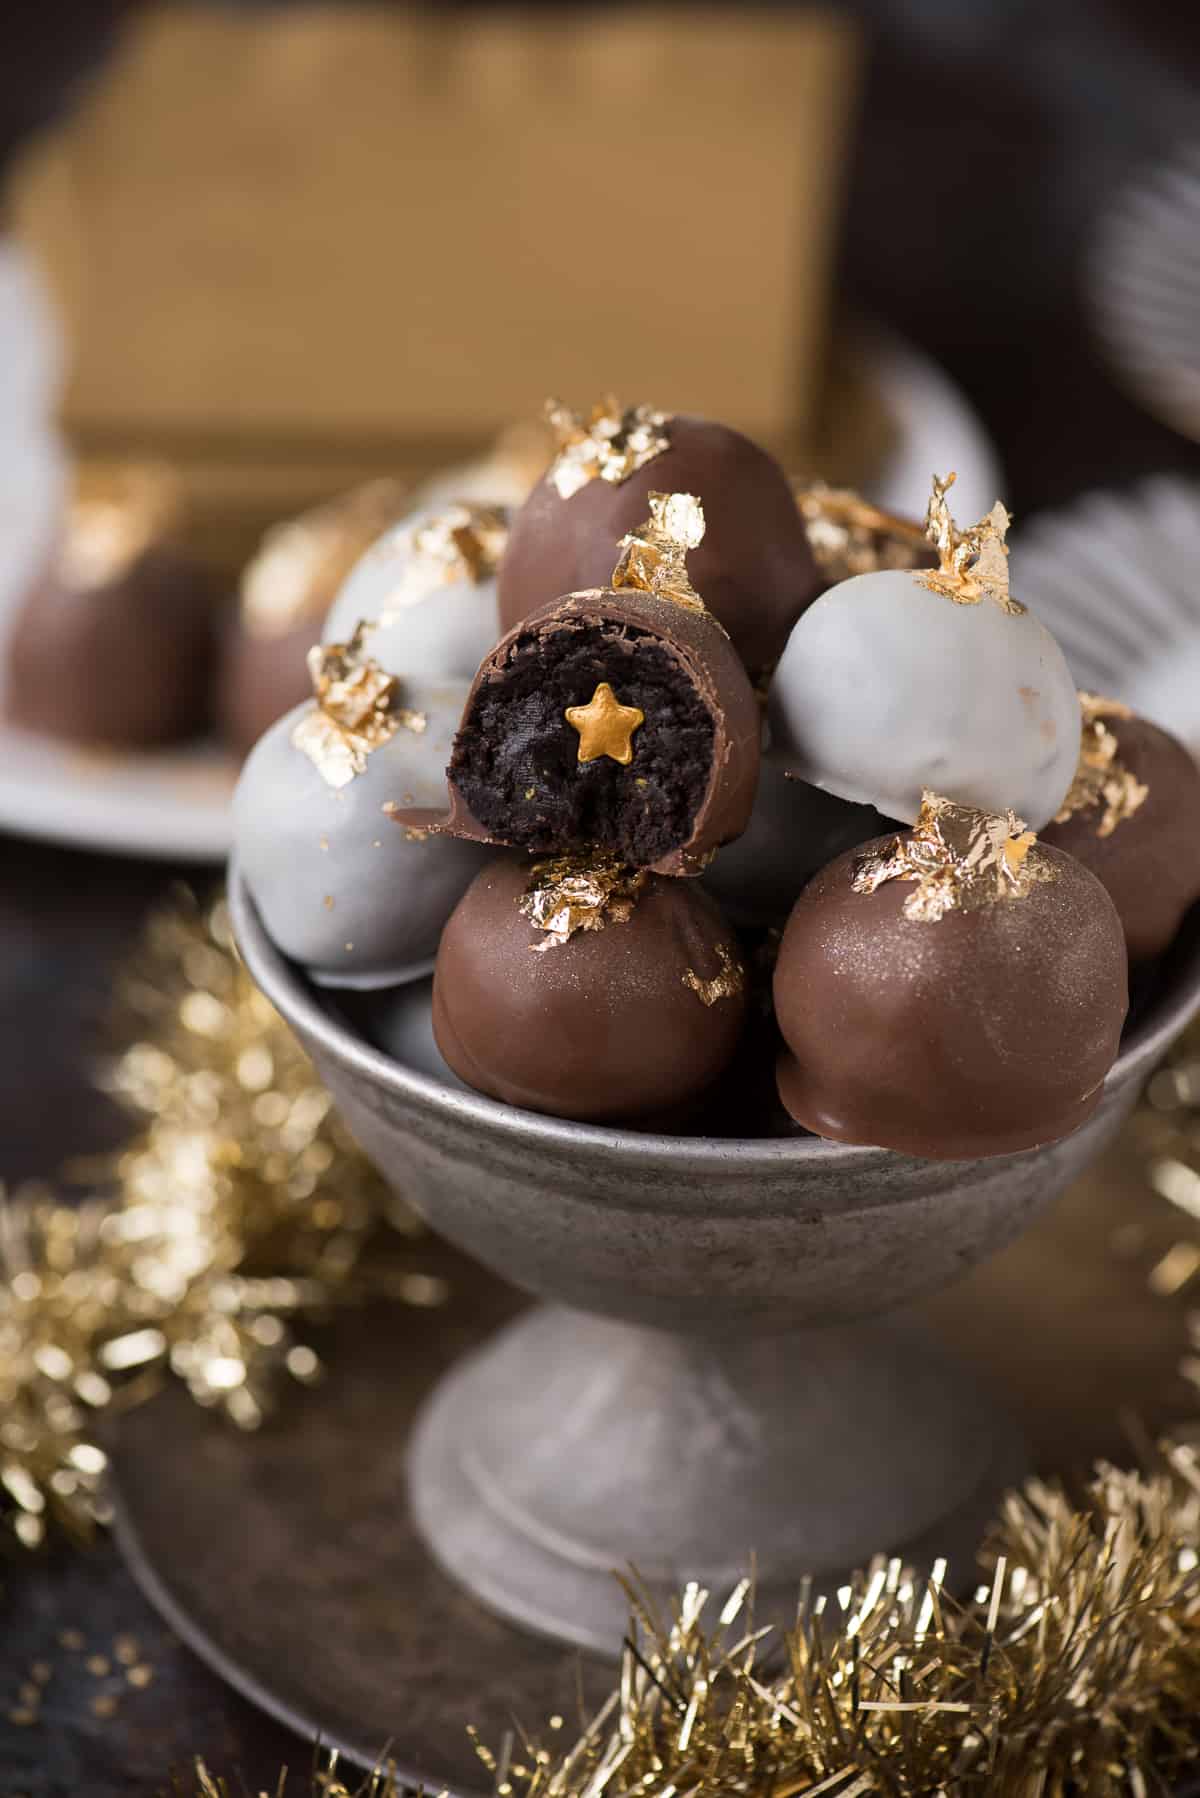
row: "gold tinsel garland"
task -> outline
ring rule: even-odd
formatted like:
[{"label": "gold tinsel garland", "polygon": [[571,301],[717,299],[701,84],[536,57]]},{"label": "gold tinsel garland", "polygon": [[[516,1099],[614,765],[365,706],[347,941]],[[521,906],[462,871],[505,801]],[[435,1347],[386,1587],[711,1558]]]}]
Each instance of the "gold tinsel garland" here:
[{"label": "gold tinsel garland", "polygon": [[[411,1233],[419,1227],[392,1199],[336,1116],[300,1046],[256,989],[234,954],[222,905],[206,915],[183,900],[155,920],[119,994],[122,1028],[133,1043],[105,1070],[103,1081],[143,1123],[114,1164],[96,1170],[109,1192],[69,1207],[35,1191],[0,1200],[0,1519],[24,1546],[38,1546],[52,1518],[80,1538],[106,1519],[105,1454],[99,1438],[102,1416],[142,1397],[166,1372],[179,1377],[199,1403],[221,1408],[237,1426],[255,1427],[281,1374],[305,1381],[319,1377],[318,1356],[297,1334],[299,1324],[361,1295],[363,1247],[387,1222]],[[429,1299],[419,1277],[400,1271],[399,1295]]]},{"label": "gold tinsel garland", "polygon": [[[1200,1749],[1200,1455],[1186,1432],[1164,1446],[1160,1466],[1142,1474],[1102,1467],[1079,1498],[1035,1481],[1009,1498],[981,1558],[980,1587],[965,1606],[893,1561],[879,1560],[828,1600],[800,1593],[796,1626],[783,1643],[754,1629],[752,1582],[744,1581],[711,1623],[706,1593],[690,1588],[665,1620],[630,1586],[631,1622],[617,1688],[564,1752],[559,1718],[545,1742],[522,1736],[478,1752],[502,1798],[864,1798],[868,1792],[891,1798],[1147,1798]],[[333,1115],[305,1057],[234,959],[222,910],[207,917],[183,907],[157,920],[123,998],[137,1041],[115,1064],[109,1084],[141,1114],[144,1127],[115,1165],[115,1195],[73,1210],[29,1194],[0,1207],[0,1475],[15,1540],[35,1546],[52,1516],[82,1535],[104,1518],[104,1457],[94,1429],[99,1412],[133,1402],[169,1371],[243,1427],[258,1422],[280,1372],[313,1379],[318,1360],[296,1333],[301,1321],[366,1292],[364,1247],[387,1222],[412,1232]],[[1150,1186],[1191,1218],[1200,1215],[1200,1032],[1194,1029],[1155,1076],[1135,1124]],[[403,1798],[387,1767],[355,1783],[322,1755],[304,1780],[313,1798]],[[197,1761],[178,1798],[225,1798],[231,1788]],[[1169,1255],[1175,1289],[1200,1269],[1200,1244],[1188,1239]],[[402,1267],[383,1284],[399,1297],[428,1303],[428,1283]]]}]

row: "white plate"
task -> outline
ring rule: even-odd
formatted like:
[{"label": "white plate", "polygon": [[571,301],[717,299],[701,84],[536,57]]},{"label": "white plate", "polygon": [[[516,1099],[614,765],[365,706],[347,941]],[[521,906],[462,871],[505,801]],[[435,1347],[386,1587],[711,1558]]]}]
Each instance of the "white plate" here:
[{"label": "white plate", "polygon": [[1013,534],[1012,587],[1058,638],[1080,687],[1122,700],[1200,752],[1200,485],[1181,478],[1159,475],[1123,493],[1094,492],[1060,511],[1041,515]]},{"label": "white plate", "polygon": [[[228,803],[236,777],[236,763],[214,743],[143,753],[78,749],[0,726],[0,829],[113,853],[201,862],[222,862],[231,848]],[[957,470],[956,515],[973,519],[987,511],[1001,491],[998,465],[987,436],[965,398],[933,363],[900,341],[884,336],[873,338],[866,352],[893,426],[893,453],[869,495],[893,511],[923,515],[933,471]],[[475,464],[462,477],[475,481]]]}]

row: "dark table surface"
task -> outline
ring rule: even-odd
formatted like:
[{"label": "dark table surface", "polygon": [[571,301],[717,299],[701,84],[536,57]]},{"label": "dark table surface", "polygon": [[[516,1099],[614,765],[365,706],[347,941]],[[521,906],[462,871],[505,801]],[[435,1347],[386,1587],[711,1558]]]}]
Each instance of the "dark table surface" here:
[{"label": "dark table surface", "polygon": [[[918,31],[883,36],[873,58],[847,206],[842,282],[845,300],[891,322],[943,361],[970,394],[995,436],[1009,474],[1007,498],[1018,514],[1164,468],[1200,474],[1200,451],[1151,421],[1117,386],[1091,339],[1079,270],[1091,220],[1120,175],[1160,146],[1154,92],[1164,95],[1163,117],[1177,107],[1182,75],[1169,59],[1143,67],[1145,56],[1175,47],[1165,12],[1132,75],[1111,47],[1107,64],[1092,46],[1080,93],[1064,99],[1043,59],[1005,60],[1004,37],[953,43],[944,55]],[[64,1553],[0,1567],[0,1798],[139,1798],[159,1790],[169,1769],[202,1752],[215,1770],[240,1773],[253,1790],[275,1781],[281,1762],[305,1770],[312,1750],[251,1711],[174,1641],[141,1599],[108,1544],[84,1556]],[[108,1148],[120,1141],[123,1122],[89,1083],[88,1067],[115,966],[131,944],[146,910],[165,895],[181,870],[0,838],[0,1173],[8,1183],[52,1174],[64,1156]],[[52,1668],[39,1720],[22,1722],[21,1688],[38,1660]],[[154,1672],[149,1685],[133,1689],[118,1672],[117,1646],[127,1637]],[[1122,103],[1117,124],[1101,103],[1105,92]]]}]

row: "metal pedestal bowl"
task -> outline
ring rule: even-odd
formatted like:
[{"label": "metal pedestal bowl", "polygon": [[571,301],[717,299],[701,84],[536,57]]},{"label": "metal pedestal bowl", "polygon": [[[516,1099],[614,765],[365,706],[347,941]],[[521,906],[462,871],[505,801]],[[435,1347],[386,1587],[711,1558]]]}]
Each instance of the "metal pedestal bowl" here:
[{"label": "metal pedestal bowl", "polygon": [[808,1138],[733,1140],[651,1135],[555,1120],[509,1108],[385,1057],[359,1038],[273,948],[234,869],[230,887],[236,934],[253,977],[299,1035],[367,1154],[440,1233],[546,1303],[531,1310],[450,1373],[428,1399],[409,1450],[409,1493],[419,1527],[442,1565],[492,1609],[561,1640],[615,1654],[627,1609],[612,1570],[632,1568],[663,1601],[692,1579],[719,1593],[755,1559],[759,1621],[788,1621],[805,1574],[827,1589],[879,1551],[921,1560],[948,1551],[968,1578],[979,1533],[1001,1491],[1024,1471],[1019,1435],[955,1363],[903,1321],[904,1310],[1009,1243],[1103,1148],[1132,1108],[1148,1069],[1200,1004],[1200,931],[1188,933],[1108,1078],[1099,1110],[1069,1138],[1048,1148],[1000,1159],[940,1164]]}]

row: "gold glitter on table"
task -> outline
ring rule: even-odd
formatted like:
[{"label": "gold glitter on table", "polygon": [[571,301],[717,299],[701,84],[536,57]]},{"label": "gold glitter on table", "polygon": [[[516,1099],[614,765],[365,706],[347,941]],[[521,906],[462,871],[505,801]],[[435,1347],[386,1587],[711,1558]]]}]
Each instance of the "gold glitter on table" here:
[{"label": "gold glitter on table", "polygon": [[599,682],[588,704],[567,707],[564,714],[567,723],[579,734],[577,761],[582,764],[607,757],[625,767],[633,761],[632,737],[645,721],[645,714],[640,708],[622,705],[609,682]]}]

